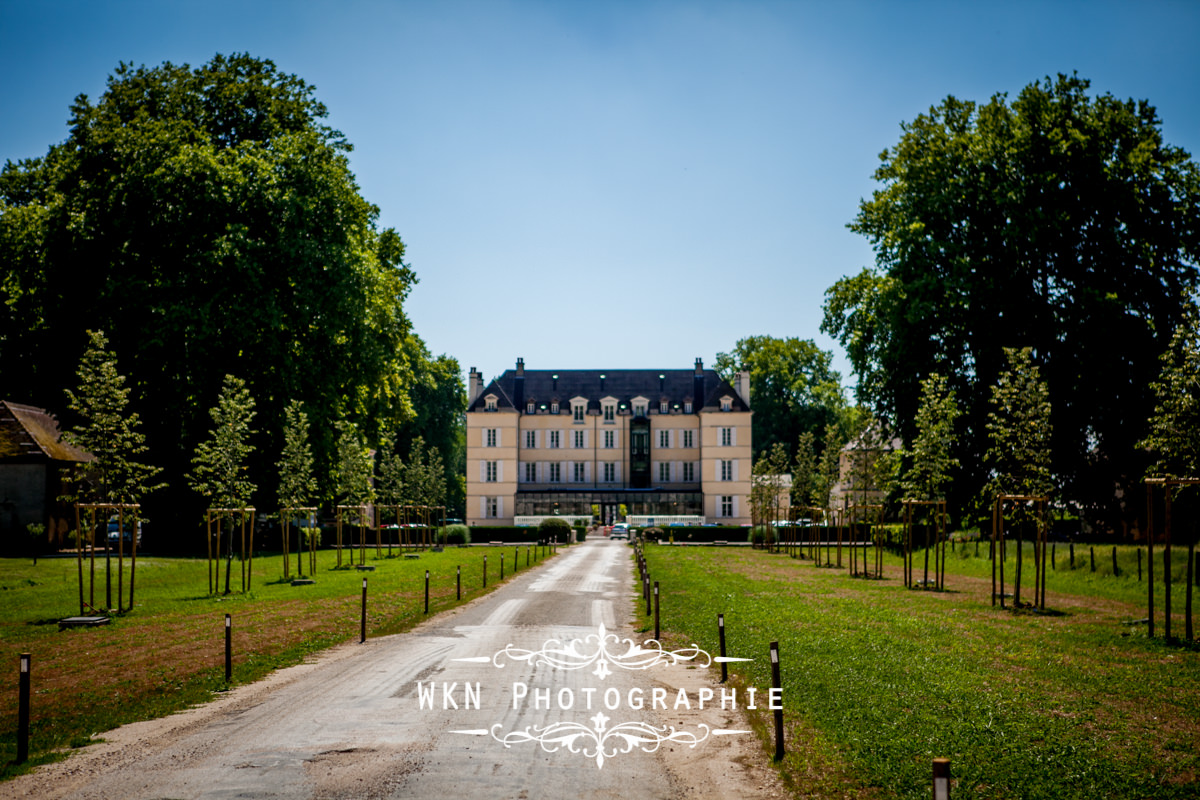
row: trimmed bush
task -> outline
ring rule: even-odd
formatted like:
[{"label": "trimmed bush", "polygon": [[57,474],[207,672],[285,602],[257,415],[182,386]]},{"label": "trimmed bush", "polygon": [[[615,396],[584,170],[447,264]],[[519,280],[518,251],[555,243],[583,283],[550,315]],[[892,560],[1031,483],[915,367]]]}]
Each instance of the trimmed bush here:
[{"label": "trimmed bush", "polygon": [[775,530],[773,526],[767,525],[762,525],[751,528],[748,536],[748,540],[753,546],[758,547],[773,544],[775,540]]},{"label": "trimmed bush", "polygon": [[471,540],[470,528],[464,524],[451,524],[441,529],[438,539],[440,544],[447,545],[469,544]]},{"label": "trimmed bush", "polygon": [[471,541],[485,544],[489,542],[496,541],[507,543],[536,541],[539,536],[538,529],[533,527],[497,526],[472,526],[470,530]]},{"label": "trimmed bush", "polygon": [[[739,541],[744,540],[748,533],[749,528],[738,526],[671,526],[665,529],[672,534],[675,542],[706,543],[717,541]],[[664,540],[669,537],[663,535]]]},{"label": "trimmed bush", "polygon": [[571,531],[571,527],[567,521],[560,518],[550,517],[543,520],[537,528],[539,538],[546,539],[557,537],[560,542],[565,542],[569,541]]}]

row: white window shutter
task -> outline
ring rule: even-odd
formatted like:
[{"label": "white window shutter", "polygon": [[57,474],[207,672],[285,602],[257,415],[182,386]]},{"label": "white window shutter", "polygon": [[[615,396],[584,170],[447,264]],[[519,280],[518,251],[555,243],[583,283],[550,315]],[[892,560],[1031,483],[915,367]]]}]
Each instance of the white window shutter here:
[{"label": "white window shutter", "polygon": [[738,474],[739,460],[735,458],[732,462],[732,479],[736,482],[738,479]]},{"label": "white window shutter", "polygon": [[675,448],[678,446],[677,437],[677,431],[673,429],[669,431],[669,448]]},{"label": "white window shutter", "polygon": [[480,506],[479,515],[482,520],[487,518],[487,496],[480,496]]},{"label": "white window shutter", "polygon": [[497,517],[504,517],[504,497],[497,497]]},{"label": "white window shutter", "polygon": [[737,443],[737,427],[731,427],[731,445],[736,447]]},{"label": "white window shutter", "polygon": [[585,449],[589,446],[588,438],[589,440],[589,432],[585,430],[583,433],[583,443]]},{"label": "white window shutter", "polygon": [[482,482],[486,482],[486,468],[487,460],[480,460],[479,465],[480,471],[479,476],[480,474],[479,481]]},{"label": "white window shutter", "polygon": [[502,429],[498,428],[496,430],[496,446],[499,447],[503,446],[502,443]]},{"label": "white window shutter", "polygon": [[496,461],[497,467],[497,474],[496,476],[497,482],[502,482],[504,479],[503,475],[504,469],[503,467],[504,461]]}]

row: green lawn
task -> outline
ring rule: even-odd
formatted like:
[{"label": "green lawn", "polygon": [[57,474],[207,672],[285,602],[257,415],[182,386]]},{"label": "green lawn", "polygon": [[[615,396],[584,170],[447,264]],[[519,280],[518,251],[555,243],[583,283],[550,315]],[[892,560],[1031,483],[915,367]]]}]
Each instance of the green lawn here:
[{"label": "green lawn", "polygon": [[[252,591],[240,593],[240,564],[233,563],[231,596],[208,595],[208,565],[204,559],[138,558],[134,610],[99,628],[59,631],[57,620],[79,613],[77,565],[75,559],[0,559],[0,663],[11,668],[11,689],[0,696],[0,779],[57,757],[62,748],[85,745],[94,735],[131,721],[164,715],[206,701],[214,691],[224,688],[224,616],[229,612],[233,621],[234,683],[248,682],[324,648],[360,637],[362,580],[368,579],[368,637],[404,631],[424,619],[424,570],[431,572],[430,613],[456,606],[456,569],[461,565],[463,603],[498,585],[500,558],[504,556],[506,578],[511,578],[515,546],[451,548],[442,553],[425,552],[415,559],[379,557],[369,548],[366,562],[378,569],[361,573],[347,564],[337,570],[334,551],[319,551],[315,585],[293,586],[282,578],[281,556],[255,557]],[[32,653],[32,719],[29,763],[21,768],[13,764],[16,752],[18,654]],[[106,600],[103,561],[96,560],[95,604]],[[519,547],[519,570],[526,570],[526,546]],[[488,589],[483,589],[483,557],[488,556]],[[114,558],[111,588],[116,603],[116,562]],[[540,563],[540,553],[530,553],[531,564]]]},{"label": "green lawn", "polygon": [[[810,561],[745,549],[648,546],[646,552],[653,579],[660,582],[663,634],[669,646],[694,642],[711,653],[717,650],[716,614],[725,613],[729,654],[756,659],[734,669],[738,682],[762,688],[770,686],[769,641],[780,641],[788,754],[780,769],[798,797],[928,797],[932,758],[951,758],[955,798],[1179,798],[1200,796],[1200,653],[1194,647],[1146,638],[1146,625],[1127,624],[1145,616],[1145,584],[1136,582],[1136,552],[1118,553],[1118,569],[1131,557],[1133,569],[1116,579],[1111,574],[1111,549],[1097,555],[1097,574],[1077,546],[1075,570],[1065,569],[1060,546],[1057,568],[1047,576],[1049,615],[998,610],[990,604],[990,562],[971,545],[951,555],[944,593],[903,589],[899,557],[887,556],[884,581],[849,578],[846,570],[817,568]],[[757,725],[769,735],[770,718],[761,710]],[[1176,589],[1176,611],[1183,609],[1182,588]],[[1183,620],[1177,616],[1175,633],[1183,634]]]}]

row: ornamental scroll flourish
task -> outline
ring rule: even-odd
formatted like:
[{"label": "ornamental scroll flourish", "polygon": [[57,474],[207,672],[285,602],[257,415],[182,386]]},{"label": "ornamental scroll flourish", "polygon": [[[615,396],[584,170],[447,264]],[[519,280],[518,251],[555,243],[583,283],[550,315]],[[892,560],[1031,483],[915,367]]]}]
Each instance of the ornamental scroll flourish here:
[{"label": "ornamental scroll flourish", "polygon": [[693,748],[708,738],[710,731],[706,724],[699,725],[702,735],[676,729],[667,725],[656,727],[643,722],[625,722],[606,729],[609,719],[602,712],[589,719],[591,727],[576,722],[560,722],[544,727],[530,726],[521,731],[512,731],[501,736],[496,734],[501,724],[492,725],[491,736],[509,748],[515,743],[537,742],[545,752],[551,753],[563,748],[596,760],[597,767],[602,769],[606,758],[630,752],[636,747],[647,753],[656,752],[663,742],[671,741]]},{"label": "ornamental scroll flourish", "polygon": [[[491,661],[498,668],[503,668],[505,659],[526,662],[534,666],[548,666],[556,669],[579,670],[595,664],[594,674],[601,680],[614,673],[612,667],[628,670],[644,670],[661,665],[674,665],[693,662],[697,665],[707,667],[713,662],[711,656],[696,645],[674,651],[665,651],[659,641],[652,639],[645,640],[641,646],[628,638],[623,640],[615,634],[608,632],[602,623],[595,634],[590,634],[584,639],[573,639],[566,643],[556,639],[547,640],[539,651],[517,648],[510,644],[494,655]],[[616,653],[622,646],[626,648],[625,653]]]}]

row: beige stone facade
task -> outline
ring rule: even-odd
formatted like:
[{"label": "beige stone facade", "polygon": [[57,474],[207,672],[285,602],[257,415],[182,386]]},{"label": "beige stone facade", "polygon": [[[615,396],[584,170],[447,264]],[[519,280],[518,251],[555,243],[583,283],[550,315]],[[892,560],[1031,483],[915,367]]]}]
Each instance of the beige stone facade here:
[{"label": "beige stone facade", "polygon": [[509,370],[485,386],[481,374],[471,369],[467,418],[467,522],[473,525],[512,525],[515,517],[590,514],[605,525],[632,516],[684,519],[738,525],[750,522],[751,417],[748,376],[737,380],[737,389],[697,361],[692,370],[526,370],[520,359],[515,370]]}]

